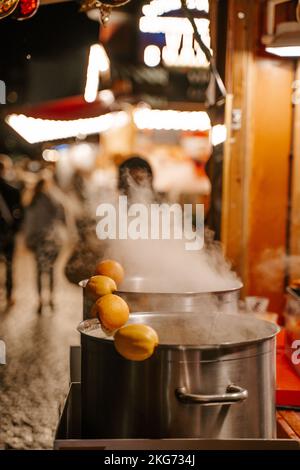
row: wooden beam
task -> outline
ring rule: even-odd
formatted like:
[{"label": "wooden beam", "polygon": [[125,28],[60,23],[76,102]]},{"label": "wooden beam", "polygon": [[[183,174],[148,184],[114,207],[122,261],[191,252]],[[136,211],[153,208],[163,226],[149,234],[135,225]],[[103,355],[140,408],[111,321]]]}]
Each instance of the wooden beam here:
[{"label": "wooden beam", "polygon": [[291,232],[290,243],[290,277],[293,279],[300,277],[300,62],[297,63],[296,80],[293,86],[294,118],[293,158],[292,169],[293,177],[292,178],[291,212],[291,219],[290,234]]},{"label": "wooden beam", "polygon": [[[224,171],[224,191],[222,231],[226,254],[241,277],[245,286],[244,295],[258,295],[270,298],[272,311],[280,312],[283,308],[286,271],[287,224],[288,212],[288,182],[292,127],[292,110],[291,99],[294,70],[292,61],[274,58],[263,51],[260,40],[263,32],[260,21],[264,13],[264,4],[258,0],[229,0],[227,55],[227,73],[226,82],[227,88],[233,96],[233,109],[242,110],[241,128],[233,129],[225,152]],[[299,217],[300,197],[295,181],[293,223],[298,227],[293,239],[293,251],[299,253],[299,227],[296,222]],[[294,167],[298,164],[295,178],[299,181],[300,151],[294,162]],[[296,136],[298,140],[297,145],[300,150],[300,137]]]},{"label": "wooden beam", "polygon": [[271,311],[280,312],[283,308],[285,299],[286,259],[288,212],[288,197],[289,163],[291,148],[292,124],[292,116],[291,93],[294,74],[292,61],[276,60],[269,58],[256,58],[253,87],[252,126],[252,147],[249,192],[248,221],[249,226],[248,243],[248,270],[247,285],[249,294],[268,297],[271,301]]},{"label": "wooden beam", "polygon": [[[256,35],[257,5],[255,1],[250,2],[246,0],[228,0],[228,26],[226,72],[226,84],[228,92],[233,95],[232,108],[242,111],[240,128],[232,129],[226,145],[224,159],[224,180],[223,205],[224,209],[222,219],[222,240],[225,246],[225,253],[240,276],[247,282],[247,265],[245,257],[247,256],[247,220],[245,216],[245,209],[248,205],[248,169],[250,156],[249,141],[250,128],[249,130],[251,106],[251,88],[253,53]],[[227,116],[227,121],[231,118]]]},{"label": "wooden beam", "polygon": [[228,94],[226,98],[225,111],[225,123],[227,130],[227,139],[224,146],[223,171],[222,211],[222,217],[221,236],[222,242],[225,250],[225,254],[228,258],[230,255],[229,249],[230,247],[230,226],[228,222],[230,219],[230,213],[231,205],[230,207],[231,196],[230,192],[231,184],[231,178],[232,160],[231,162],[232,154],[231,150],[232,128],[232,120],[233,98],[233,94]]}]

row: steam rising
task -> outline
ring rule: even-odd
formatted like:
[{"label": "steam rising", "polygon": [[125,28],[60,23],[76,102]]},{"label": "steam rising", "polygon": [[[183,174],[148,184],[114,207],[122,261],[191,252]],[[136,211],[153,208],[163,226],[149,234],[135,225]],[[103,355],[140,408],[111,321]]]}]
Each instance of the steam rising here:
[{"label": "steam rising", "polygon": [[[240,282],[223,255],[221,245],[213,241],[212,233],[207,233],[205,247],[197,251],[186,251],[186,239],[179,240],[172,238],[168,240],[155,240],[151,239],[147,240],[110,240],[105,251],[105,257],[118,260],[124,267],[126,272],[126,278],[120,290],[132,290],[132,284],[130,280],[134,278],[135,283],[138,287],[138,292],[177,293],[185,293],[220,292],[241,287]],[[129,187],[129,203],[143,203],[149,208],[155,197],[147,184],[137,187],[130,177],[128,177]],[[176,220],[172,218],[171,223],[176,224]],[[172,228],[171,233],[175,234]]]},{"label": "steam rising", "polygon": [[282,273],[283,269],[290,273],[293,278],[300,277],[300,256],[296,255],[292,255],[290,256],[286,254],[284,249],[281,248],[277,249],[267,249],[262,254],[259,263],[256,265],[254,273],[259,282],[262,291],[277,292],[282,292],[283,286]]},{"label": "steam rising", "polygon": [[141,278],[139,291],[144,292],[176,293],[193,292],[197,293],[206,292],[215,292],[233,289],[241,286],[235,273],[231,271],[230,266],[225,260],[220,245],[214,243],[197,252],[189,252],[185,250],[184,240],[119,240],[110,244],[105,256],[117,260],[124,266],[126,273],[126,279],[120,289],[126,290],[130,285],[130,278]]}]

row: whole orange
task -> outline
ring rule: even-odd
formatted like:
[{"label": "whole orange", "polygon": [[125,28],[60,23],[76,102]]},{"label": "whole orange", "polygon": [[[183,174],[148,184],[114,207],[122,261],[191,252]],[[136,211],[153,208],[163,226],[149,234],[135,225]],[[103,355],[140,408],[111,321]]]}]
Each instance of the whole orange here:
[{"label": "whole orange", "polygon": [[124,277],[124,270],[121,264],[116,261],[112,260],[104,260],[100,262],[99,262],[96,267],[95,274],[107,276],[111,278],[118,284],[119,284],[123,281]]},{"label": "whole orange", "polygon": [[132,324],[119,329],[115,335],[115,347],[119,354],[126,359],[133,361],[143,361],[150,358],[153,354],[159,342],[158,336],[155,330],[147,325],[139,324]]},{"label": "whole orange", "polygon": [[125,325],[129,318],[129,308],[126,302],[120,297],[112,294],[109,294],[102,297],[96,302],[94,311],[97,313],[99,320],[101,324],[106,330],[110,331],[114,331],[120,328]]},{"label": "whole orange", "polygon": [[88,282],[86,287],[87,291],[91,293],[95,298],[105,295],[110,294],[118,289],[117,288],[115,281],[109,277],[100,275],[98,275],[90,278]]}]

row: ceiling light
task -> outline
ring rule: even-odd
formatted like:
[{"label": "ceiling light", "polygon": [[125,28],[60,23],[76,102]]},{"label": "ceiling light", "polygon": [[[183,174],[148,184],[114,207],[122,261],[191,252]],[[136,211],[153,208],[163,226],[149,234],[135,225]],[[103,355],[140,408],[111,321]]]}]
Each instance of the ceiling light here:
[{"label": "ceiling light", "polygon": [[300,46],[289,46],[287,47],[267,47],[266,50],[267,52],[280,57],[300,57]]},{"label": "ceiling light", "polygon": [[266,51],[272,54],[282,57],[300,57],[300,24],[296,22],[291,22],[289,23],[282,23],[277,27],[276,34],[271,42],[266,46]]},{"label": "ceiling light", "polygon": [[[278,24],[275,32],[276,5],[286,3],[291,0],[269,0],[267,6],[267,34],[263,36],[262,41],[266,46],[266,51],[271,54],[281,57],[287,57],[291,58],[300,57],[300,26],[299,22],[286,22]],[[299,1],[297,9],[297,17],[299,21],[298,15],[300,2]]]}]

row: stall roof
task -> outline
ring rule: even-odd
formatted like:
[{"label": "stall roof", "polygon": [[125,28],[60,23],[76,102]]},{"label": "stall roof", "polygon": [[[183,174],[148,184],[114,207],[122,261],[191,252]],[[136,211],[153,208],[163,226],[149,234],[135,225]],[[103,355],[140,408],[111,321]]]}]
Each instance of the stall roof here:
[{"label": "stall roof", "polygon": [[58,100],[46,102],[35,105],[29,105],[16,108],[10,107],[9,114],[21,114],[29,117],[52,120],[72,120],[96,117],[112,110],[99,99],[91,103],[87,103],[82,96],[74,96]]}]

